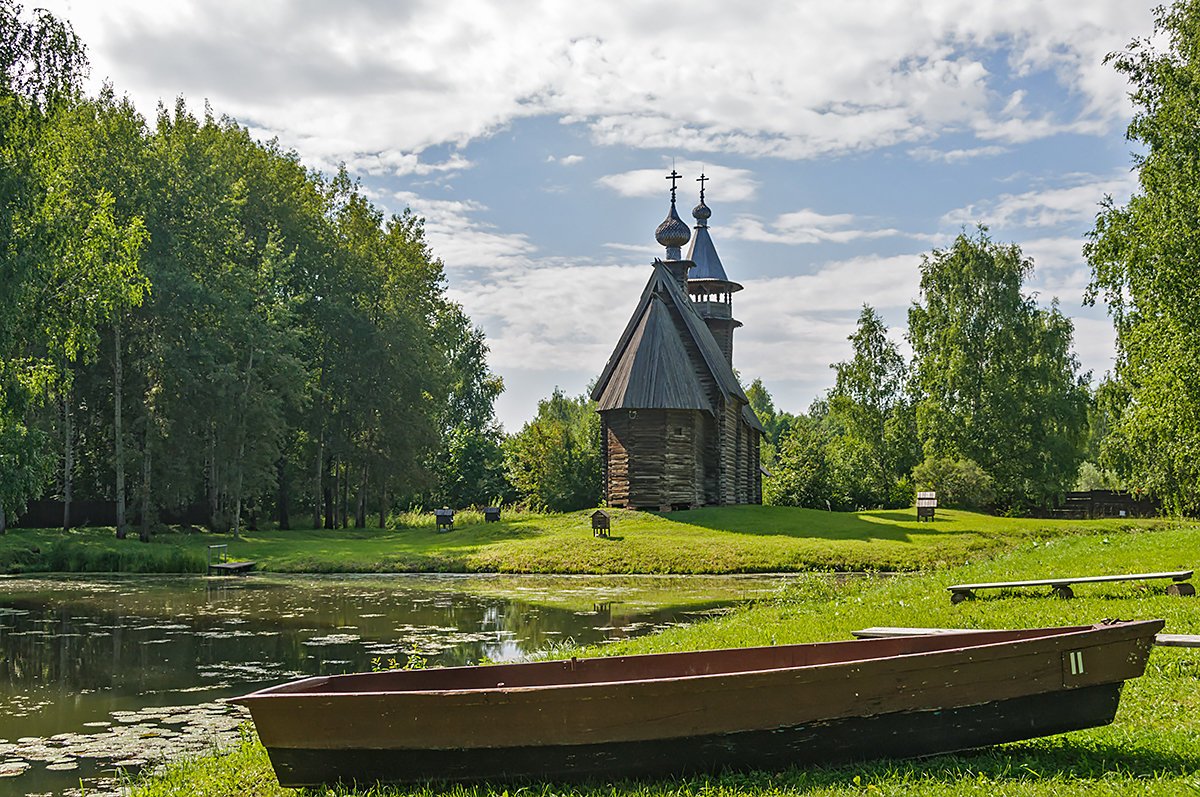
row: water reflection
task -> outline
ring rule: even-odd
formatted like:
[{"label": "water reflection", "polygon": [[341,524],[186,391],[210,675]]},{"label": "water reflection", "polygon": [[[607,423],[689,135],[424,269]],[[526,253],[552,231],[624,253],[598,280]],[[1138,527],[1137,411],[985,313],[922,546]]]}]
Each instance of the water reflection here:
[{"label": "water reflection", "polygon": [[[5,744],[108,726],[114,715],[156,706],[195,705],[296,677],[372,669],[372,659],[405,661],[415,654],[434,666],[509,660],[565,643],[597,644],[691,621],[739,601],[771,593],[782,584],[778,578],[636,577],[449,577],[421,576],[281,577],[259,575],[242,578],[132,576],[0,578],[0,759]],[[80,772],[55,772],[36,765],[0,782],[0,793],[62,793],[80,781]]]}]

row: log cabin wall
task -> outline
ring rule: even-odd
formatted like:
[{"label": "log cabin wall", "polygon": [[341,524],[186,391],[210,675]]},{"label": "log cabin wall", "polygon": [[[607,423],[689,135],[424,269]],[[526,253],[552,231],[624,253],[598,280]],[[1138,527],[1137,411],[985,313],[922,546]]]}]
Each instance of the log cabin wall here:
[{"label": "log cabin wall", "polygon": [[734,322],[728,318],[714,318],[708,317],[704,319],[727,362],[732,366],[733,358],[733,340]]},{"label": "log cabin wall", "polygon": [[614,410],[601,413],[605,462],[603,476],[606,502],[609,506],[650,510],[697,507],[707,503],[703,485],[710,480],[707,463],[697,452],[703,452],[711,424],[702,411],[645,409],[641,410]]},{"label": "log cabin wall", "polygon": [[739,504],[737,487],[739,470],[738,465],[737,447],[738,431],[741,424],[740,414],[735,400],[724,403],[721,458],[722,484],[721,504]]}]

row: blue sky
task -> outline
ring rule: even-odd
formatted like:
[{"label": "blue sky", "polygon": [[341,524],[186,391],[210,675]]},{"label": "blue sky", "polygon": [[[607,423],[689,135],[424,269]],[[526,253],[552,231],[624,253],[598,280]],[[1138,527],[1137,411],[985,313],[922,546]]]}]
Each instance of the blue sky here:
[{"label": "blue sky", "polygon": [[995,240],[1018,243],[1037,266],[1028,289],[1046,304],[1055,296],[1076,325],[1075,347],[1083,369],[1098,378],[1111,367],[1113,334],[1104,309],[1081,306],[1089,274],[1079,250],[1103,196],[1124,202],[1135,187],[1125,129],[1131,115],[1127,85],[1102,58],[1152,31],[1151,2],[1093,0],[1084,6],[1044,0],[874,0],[760,2],[743,11],[728,3],[407,2],[240,0],[45,0],[44,5],[71,22],[89,47],[93,85],[108,79],[152,120],[156,104],[183,95],[196,110],[206,101],[264,138],[277,137],[313,167],[329,170],[344,162],[377,204],[395,213],[407,206],[426,218],[428,239],[446,266],[449,293],[488,334],[491,367],[506,380],[497,413],[508,431],[516,431],[555,386],[579,394],[602,369],[660,250],[652,234],[667,212],[671,164],[681,172],[680,213],[689,222],[701,170],[706,173],[710,231],[730,277],[746,286],[735,298],[735,365],[746,382],[761,377],[781,409],[800,412],[832,385],[831,364],[849,356],[848,337],[864,302],[880,310],[902,350],[907,307],[918,297],[920,255],[948,244],[962,228],[987,223]]}]

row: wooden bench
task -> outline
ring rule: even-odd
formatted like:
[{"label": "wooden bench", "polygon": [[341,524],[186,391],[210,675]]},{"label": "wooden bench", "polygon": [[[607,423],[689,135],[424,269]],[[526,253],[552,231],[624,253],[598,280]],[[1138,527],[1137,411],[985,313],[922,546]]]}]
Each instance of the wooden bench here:
[{"label": "wooden bench", "polygon": [[227,544],[209,545],[207,575],[220,574],[234,574],[241,575],[246,573],[254,567],[257,562],[251,561],[242,561],[232,562],[228,561]]},{"label": "wooden bench", "polygon": [[951,602],[955,604],[975,597],[974,591],[985,589],[1018,588],[1040,586],[1051,586],[1055,595],[1063,599],[1069,599],[1075,596],[1070,585],[1093,583],[1099,583],[1161,579],[1170,579],[1174,582],[1166,588],[1168,594],[1180,596],[1195,595],[1194,585],[1185,582],[1194,574],[1192,570],[1182,571],[1061,578],[954,585],[946,588],[951,592]]},{"label": "wooden bench", "polygon": [[[860,639],[883,638],[918,635],[968,633],[975,629],[930,628],[910,627],[871,627],[851,632],[853,636]],[[1156,635],[1155,644],[1159,646],[1200,648],[1200,635],[1190,635],[1161,633]]]}]

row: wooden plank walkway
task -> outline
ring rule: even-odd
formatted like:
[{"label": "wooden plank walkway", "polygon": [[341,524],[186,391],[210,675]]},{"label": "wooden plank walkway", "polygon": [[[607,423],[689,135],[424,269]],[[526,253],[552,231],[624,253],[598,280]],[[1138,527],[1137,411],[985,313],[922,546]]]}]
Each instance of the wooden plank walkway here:
[{"label": "wooden plank walkway", "polygon": [[[981,629],[935,628],[911,627],[872,627],[851,632],[854,637],[862,639],[920,635],[968,633]],[[1159,646],[1174,647],[1200,648],[1200,635],[1192,635],[1160,633],[1156,635],[1155,644]]]},{"label": "wooden plank walkway", "polygon": [[247,573],[257,564],[253,561],[240,561],[238,562],[215,562],[208,565],[209,574],[216,572],[229,574],[229,573],[241,575]]}]

